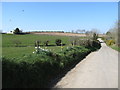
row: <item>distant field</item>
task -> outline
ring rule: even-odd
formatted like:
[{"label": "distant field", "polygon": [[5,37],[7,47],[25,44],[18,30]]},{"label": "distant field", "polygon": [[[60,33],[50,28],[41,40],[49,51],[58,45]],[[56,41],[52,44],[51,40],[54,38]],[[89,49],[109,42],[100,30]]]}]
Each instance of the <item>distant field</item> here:
[{"label": "distant field", "polygon": [[[50,35],[63,36],[75,36],[82,37],[86,37],[86,34],[82,33],[68,33],[56,32],[31,32],[32,34],[43,35]],[[104,34],[99,34],[99,37],[103,37],[107,35]]]},{"label": "distant field", "polygon": [[34,46],[35,41],[37,40],[41,41],[41,45],[43,45],[43,42],[47,40],[49,40],[49,44],[51,45],[55,45],[55,40],[57,39],[61,39],[63,43],[68,44],[69,44],[69,41],[70,37],[64,36],[60,36],[46,35],[39,35],[33,34],[19,35],[11,35],[3,34],[2,37],[2,47],[14,47],[16,42],[20,42],[21,44],[18,45],[23,46]]},{"label": "distant field", "polygon": [[64,33],[52,32],[39,32],[41,33],[37,32],[39,33],[34,33],[32,34],[45,35],[51,35],[64,36],[73,36],[86,37],[86,35],[85,34],[75,33]]}]

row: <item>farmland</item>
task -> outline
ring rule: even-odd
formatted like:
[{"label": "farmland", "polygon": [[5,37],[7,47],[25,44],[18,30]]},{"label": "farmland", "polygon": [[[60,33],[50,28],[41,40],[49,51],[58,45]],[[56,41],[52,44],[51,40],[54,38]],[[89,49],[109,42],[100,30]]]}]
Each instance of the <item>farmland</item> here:
[{"label": "farmland", "polygon": [[[2,51],[3,55],[2,53],[3,56],[12,57],[20,57],[28,54],[32,54],[32,53],[34,50],[34,45],[35,41],[39,40],[40,42],[41,47],[43,48],[47,47],[47,49],[52,51],[57,52],[61,51],[61,47],[60,46],[56,46],[55,41],[57,39],[61,39],[63,44],[65,44],[65,46],[63,46],[63,50],[64,49],[68,46],[70,45],[70,39],[73,37],[67,36],[63,36],[47,35],[32,34],[20,35],[11,35],[3,34],[2,37],[2,47],[3,47],[2,49],[3,53]],[[45,40],[49,40],[49,46],[44,46],[44,41],[47,41]],[[81,38],[85,38],[83,37],[78,37]],[[18,46],[15,45],[17,44]]]},{"label": "farmland", "polygon": [[33,34],[21,35],[10,35],[4,34],[2,35],[3,41],[2,40],[3,44],[2,44],[4,48],[5,47],[14,47],[15,46],[15,42],[21,42],[20,46],[22,47],[23,45],[23,47],[28,46],[34,46],[34,44],[36,40],[40,40],[41,41],[41,45],[43,45],[43,41],[49,40],[51,42],[48,44],[53,45],[55,45],[55,41],[56,39],[60,39],[64,42],[63,43],[69,44],[69,37],[65,36],[60,36],[46,35],[37,35]]},{"label": "farmland", "polygon": [[[23,56],[27,54],[32,54],[32,53],[34,49],[34,44],[36,40],[40,40],[41,42],[40,44],[42,48],[46,48],[45,47],[43,44],[44,41],[49,40],[49,46],[47,46],[47,49],[57,52],[61,50],[60,46],[56,46],[55,41],[55,40],[59,38],[60,40],[61,38],[62,42],[68,45],[69,45],[70,41],[69,43],[69,37],[63,36],[58,36],[42,35],[36,35],[32,34],[24,35],[11,35],[3,34],[2,37],[2,46],[3,56],[14,57],[19,57]],[[18,46],[16,48],[16,43],[19,42],[20,42]]]}]

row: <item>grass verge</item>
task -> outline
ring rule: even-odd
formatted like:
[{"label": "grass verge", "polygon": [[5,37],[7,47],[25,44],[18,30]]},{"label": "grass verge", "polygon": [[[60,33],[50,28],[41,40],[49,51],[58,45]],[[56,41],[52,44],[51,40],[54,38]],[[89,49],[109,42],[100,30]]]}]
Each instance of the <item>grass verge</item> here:
[{"label": "grass verge", "polygon": [[110,46],[111,48],[120,52],[120,47],[116,46]]}]

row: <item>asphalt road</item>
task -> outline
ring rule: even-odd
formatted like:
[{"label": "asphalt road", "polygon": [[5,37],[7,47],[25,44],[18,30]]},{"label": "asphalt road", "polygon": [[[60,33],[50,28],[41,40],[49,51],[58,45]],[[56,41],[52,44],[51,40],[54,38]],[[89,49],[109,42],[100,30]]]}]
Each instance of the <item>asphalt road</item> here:
[{"label": "asphalt road", "polygon": [[[57,88],[118,88],[118,52],[114,50],[107,46],[106,45],[105,43],[101,43],[102,47],[97,51],[91,53],[83,60],[79,63],[62,78],[54,87]],[[101,41],[100,38],[99,40]]]}]

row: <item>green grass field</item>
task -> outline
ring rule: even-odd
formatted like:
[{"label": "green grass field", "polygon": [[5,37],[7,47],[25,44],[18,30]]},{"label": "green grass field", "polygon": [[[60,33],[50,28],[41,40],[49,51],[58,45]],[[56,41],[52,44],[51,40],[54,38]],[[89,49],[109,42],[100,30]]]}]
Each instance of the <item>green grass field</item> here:
[{"label": "green grass field", "polygon": [[[25,55],[33,54],[33,51],[35,51],[35,48],[33,47],[3,47],[2,50],[2,56],[13,58],[14,57],[21,57]],[[59,46],[49,46],[51,47],[47,47],[47,49],[52,51],[55,52],[60,52],[61,51],[61,47]],[[66,49],[66,46],[63,46],[63,49]],[[44,49],[46,47],[40,47]]]},{"label": "green grass field", "polygon": [[[48,46],[47,45],[47,49],[52,51],[57,52],[61,51],[61,47],[59,46],[54,46],[56,45],[55,42],[56,39],[60,39],[63,41],[61,42],[67,45],[63,46],[63,49],[67,49],[66,48],[70,43],[70,38],[72,37],[64,36],[58,36],[42,35],[29,34],[23,35],[14,35],[2,34],[2,56],[11,57],[9,58],[16,57],[21,57],[28,54],[32,54],[35,49],[34,46],[34,44],[36,40],[40,40],[41,41],[40,45],[43,45],[44,41],[48,40],[50,41],[49,44],[50,45],[52,46]],[[17,42],[21,42],[21,44],[19,44],[19,47],[15,47],[15,41]],[[45,48],[46,46],[42,46],[40,47]]]},{"label": "green grass field", "polygon": [[49,44],[51,45],[55,45],[55,40],[57,39],[61,39],[63,43],[68,44],[69,44],[69,41],[70,37],[64,36],[54,36],[50,35],[52,36],[48,35],[37,35],[33,34],[19,35],[13,35],[3,34],[2,37],[2,47],[14,47],[16,42],[20,42],[21,44],[18,45],[21,46],[34,46],[35,41],[39,40],[40,42],[41,40],[41,45],[43,45],[43,42],[47,40],[49,40]]}]

